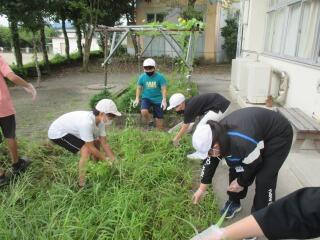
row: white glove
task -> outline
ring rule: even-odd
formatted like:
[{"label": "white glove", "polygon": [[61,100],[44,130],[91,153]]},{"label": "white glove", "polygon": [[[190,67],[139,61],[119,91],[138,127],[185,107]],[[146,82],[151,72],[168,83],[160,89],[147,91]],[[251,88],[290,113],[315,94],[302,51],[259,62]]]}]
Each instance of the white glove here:
[{"label": "white glove", "polygon": [[223,238],[224,229],[220,229],[218,226],[214,225],[211,226],[202,232],[191,239],[192,240],[222,240]]},{"label": "white glove", "polygon": [[138,106],[139,102],[139,99],[135,99],[132,104],[132,105],[134,108]]},{"label": "white glove", "polygon": [[237,193],[242,191],[244,188],[245,187],[240,186],[238,183],[238,182],[237,179],[233,180],[230,184],[228,188],[228,191],[233,192],[237,192]]},{"label": "white glove", "polygon": [[180,145],[179,140],[172,140],[173,145],[176,147],[178,147]]},{"label": "white glove", "polygon": [[202,198],[205,192],[199,188],[194,194],[192,198],[194,204],[198,204]]},{"label": "white glove", "polygon": [[32,100],[35,100],[37,95],[37,92],[33,85],[30,83],[28,83],[28,87],[23,87],[24,90],[32,95]]},{"label": "white glove", "polygon": [[163,99],[161,103],[161,107],[164,111],[165,109],[166,111],[167,105],[166,99]]}]

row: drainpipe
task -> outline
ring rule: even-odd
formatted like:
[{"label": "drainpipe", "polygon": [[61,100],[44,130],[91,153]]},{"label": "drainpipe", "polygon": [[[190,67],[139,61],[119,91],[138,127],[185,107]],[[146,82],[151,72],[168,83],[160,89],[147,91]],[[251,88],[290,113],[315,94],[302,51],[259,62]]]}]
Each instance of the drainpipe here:
[{"label": "drainpipe", "polygon": [[[280,82],[279,90],[277,96],[274,100],[274,102],[278,103],[282,105],[285,103],[286,96],[288,91],[289,83],[289,78],[288,74],[284,71],[283,71],[276,69],[272,69],[272,73],[276,75],[278,78]],[[269,91],[270,93],[270,88]],[[270,82],[271,84],[271,81]]]}]

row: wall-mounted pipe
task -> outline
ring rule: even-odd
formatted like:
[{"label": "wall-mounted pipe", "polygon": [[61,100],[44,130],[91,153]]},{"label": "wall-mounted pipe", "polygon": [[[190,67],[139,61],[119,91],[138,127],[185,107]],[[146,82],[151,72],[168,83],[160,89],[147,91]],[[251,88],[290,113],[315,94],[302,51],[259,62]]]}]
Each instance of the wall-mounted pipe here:
[{"label": "wall-mounted pipe", "polygon": [[276,69],[272,69],[272,73],[278,77],[280,82],[279,86],[279,90],[277,96],[274,100],[274,102],[278,103],[282,105],[286,102],[285,101],[287,95],[289,84],[289,78],[288,74],[284,71],[283,71]]}]

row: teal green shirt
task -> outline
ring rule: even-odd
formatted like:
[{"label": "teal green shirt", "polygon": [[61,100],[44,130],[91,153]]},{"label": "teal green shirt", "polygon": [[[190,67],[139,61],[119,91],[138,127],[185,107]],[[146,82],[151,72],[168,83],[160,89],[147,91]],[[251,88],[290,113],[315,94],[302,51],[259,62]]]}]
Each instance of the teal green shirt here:
[{"label": "teal green shirt", "polygon": [[155,72],[151,77],[144,73],[139,77],[138,84],[140,86],[143,88],[142,93],[142,98],[144,98],[148,99],[154,103],[159,105],[162,101],[162,95],[161,88],[167,85],[167,82],[163,75],[157,72]]}]

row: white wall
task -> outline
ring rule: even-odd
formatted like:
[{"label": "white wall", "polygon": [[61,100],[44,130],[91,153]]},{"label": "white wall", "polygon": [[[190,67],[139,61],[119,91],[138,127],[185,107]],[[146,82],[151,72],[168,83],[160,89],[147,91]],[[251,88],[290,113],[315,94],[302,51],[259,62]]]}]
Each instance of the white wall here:
[{"label": "white wall", "polygon": [[244,16],[243,22],[244,40],[242,46],[242,50],[248,50],[260,52],[263,50],[266,19],[266,12],[267,8],[268,0],[251,0],[246,3],[249,8],[248,17]]},{"label": "white wall", "polygon": [[[54,54],[66,55],[65,54],[65,41],[62,33],[60,33],[58,37],[52,38],[53,55]],[[78,50],[77,45],[77,41],[76,34],[73,32],[68,32],[69,42],[70,53],[77,52]],[[91,51],[99,50],[100,48],[96,37],[93,37],[91,45]],[[85,41],[83,38],[82,41],[82,45],[83,45]]]},{"label": "white wall", "polygon": [[[244,28],[242,39],[243,40],[242,49],[242,56],[255,58],[262,62],[268,63],[274,68],[287,72],[289,76],[289,87],[285,106],[290,107],[298,107],[308,115],[320,120],[320,67],[303,64],[294,61],[273,57],[263,54],[265,38],[266,19],[267,13],[266,14],[268,0],[250,0],[250,5],[248,17],[248,24]],[[256,53],[258,54],[245,52],[246,50],[258,52]]]},{"label": "white wall", "polygon": [[259,56],[259,61],[269,63],[273,67],[277,69],[282,70],[287,72],[289,76],[289,88],[286,103],[285,105],[289,107],[298,107],[303,111],[311,117],[314,113],[314,117],[320,118],[320,92],[317,92],[317,88],[320,83],[320,69],[318,69],[282,60],[278,60],[273,58],[264,56]]}]

